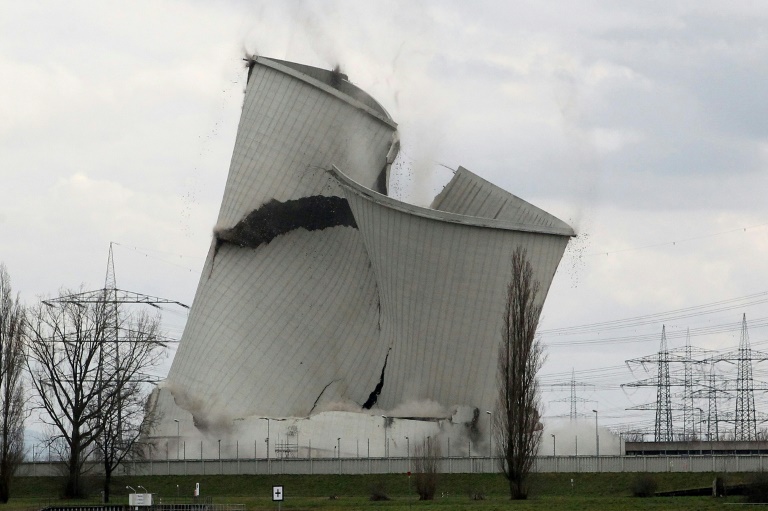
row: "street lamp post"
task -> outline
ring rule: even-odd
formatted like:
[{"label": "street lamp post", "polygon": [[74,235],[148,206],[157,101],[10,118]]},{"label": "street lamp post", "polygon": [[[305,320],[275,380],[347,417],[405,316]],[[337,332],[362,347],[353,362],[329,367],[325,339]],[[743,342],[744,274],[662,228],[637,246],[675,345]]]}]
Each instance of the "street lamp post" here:
[{"label": "street lamp post", "polygon": [[553,440],[553,456],[556,456],[556,436],[555,434],[551,434],[551,436]]},{"label": "street lamp post", "polygon": [[493,457],[492,444],[492,415],[491,411],[486,411],[487,416],[488,414],[489,420],[489,457],[491,458]]},{"label": "street lamp post", "polygon": [[178,419],[174,419],[174,423],[175,421],[177,425],[177,460],[181,459],[180,458],[180,451],[179,453],[180,445],[180,422]]},{"label": "street lamp post", "polygon": [[600,453],[599,452],[599,443],[598,422],[598,411],[595,409],[591,410],[595,413],[595,422],[596,442],[596,454],[599,458]]},{"label": "street lamp post", "polygon": [[410,490],[410,478],[411,468],[410,449],[410,445],[409,436],[405,436],[405,437],[407,444],[407,452],[408,470],[409,492]]},{"label": "street lamp post", "polygon": [[270,418],[268,417],[260,417],[260,419],[266,420],[268,425],[267,436],[265,440],[266,446],[267,455],[266,456],[267,461],[269,462],[270,456]]},{"label": "street lamp post", "polygon": [[407,436],[405,437],[407,444],[407,450],[408,468],[409,473],[410,471],[410,466],[411,468],[410,461],[410,448],[409,437]]},{"label": "street lamp post", "polygon": [[[236,458],[238,466],[238,472],[239,470],[239,440],[240,439],[236,440]],[[233,421],[233,430],[236,426],[237,421],[242,421],[246,420],[242,417],[238,417],[240,418],[234,418]]]},{"label": "street lamp post", "polygon": [[340,460],[340,437],[338,437],[337,440],[337,451],[338,457]]}]

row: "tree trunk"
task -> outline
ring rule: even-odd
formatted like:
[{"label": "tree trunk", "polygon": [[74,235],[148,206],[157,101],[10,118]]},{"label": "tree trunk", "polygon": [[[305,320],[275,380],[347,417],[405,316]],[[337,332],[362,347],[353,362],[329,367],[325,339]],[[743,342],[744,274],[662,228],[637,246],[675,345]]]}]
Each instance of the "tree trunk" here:
[{"label": "tree trunk", "polygon": [[110,488],[112,472],[109,461],[108,460],[104,462],[105,474],[103,488],[103,503],[110,503]]},{"label": "tree trunk", "polygon": [[80,478],[79,471],[75,468],[70,467],[68,472],[68,476],[66,485],[65,490],[65,498],[77,498],[81,497]]},{"label": "tree trunk", "polygon": [[10,488],[11,470],[10,463],[4,462],[0,462],[0,503],[5,504],[8,502],[10,495]]},{"label": "tree trunk", "polygon": [[10,481],[12,469],[10,457],[9,438],[7,431],[8,428],[4,428],[1,457],[0,462],[0,503],[4,504],[8,502],[10,495]]},{"label": "tree trunk", "polygon": [[78,498],[83,497],[80,478],[80,449],[79,434],[76,433],[73,437],[73,440],[70,447],[70,454],[68,462],[68,472],[67,481],[65,489],[65,497],[70,498]]},{"label": "tree trunk", "polygon": [[0,480],[0,503],[5,504],[9,501],[9,485],[4,476]]},{"label": "tree trunk", "polygon": [[510,495],[512,500],[523,500],[527,499],[527,492],[524,487],[524,482],[522,481],[510,479]]}]

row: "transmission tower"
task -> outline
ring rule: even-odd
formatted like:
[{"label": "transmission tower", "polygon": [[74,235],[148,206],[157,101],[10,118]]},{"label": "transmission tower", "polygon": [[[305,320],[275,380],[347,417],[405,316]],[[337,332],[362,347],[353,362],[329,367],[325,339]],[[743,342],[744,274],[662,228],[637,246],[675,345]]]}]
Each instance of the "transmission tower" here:
[{"label": "transmission tower", "polygon": [[566,382],[560,382],[551,384],[552,387],[568,387],[570,390],[570,397],[553,400],[549,402],[570,402],[570,411],[569,418],[571,422],[576,421],[579,415],[577,412],[577,402],[594,402],[593,400],[577,397],[576,392],[576,387],[582,387],[593,386],[589,384],[575,381],[575,371],[572,367],[572,375],[570,381]]},{"label": "transmission tower", "polygon": [[[147,305],[157,308],[161,305],[173,305],[188,309],[190,308],[181,302],[124,290],[117,288],[114,266],[113,243],[110,241],[104,288],[90,291],[63,296],[43,301],[46,306],[55,306],[56,304],[69,303],[82,307],[88,304],[104,303],[111,318],[115,318],[111,330],[105,335],[105,347],[108,351],[110,346],[114,346],[115,353],[120,342],[119,309],[121,304],[140,304]],[[158,383],[160,378],[144,374],[137,375],[138,381],[150,383]],[[111,357],[104,357],[105,361]]]},{"label": "transmission tower", "polygon": [[[701,380],[704,376],[700,368],[705,362],[706,356],[711,352],[698,348],[692,347],[690,343],[690,330],[686,328],[686,339],[685,346],[681,349],[670,351],[683,351],[682,360],[684,376],[684,383],[682,396],[683,426],[680,440],[692,440],[697,438],[696,429],[697,422],[701,425],[703,410],[695,406],[694,399],[700,394],[700,390],[693,388],[700,384]],[[699,378],[695,378],[694,371],[695,367],[699,367]],[[699,421],[696,420],[695,415],[698,410],[700,414]],[[694,358],[695,354],[699,358]]]},{"label": "transmission tower", "polygon": [[708,409],[707,432],[708,440],[720,441],[719,428],[719,419],[717,407],[717,393],[718,387],[715,374],[715,365],[713,362],[710,366],[710,370],[708,384],[709,389],[708,400]]},{"label": "transmission tower", "polygon": [[693,377],[690,340],[690,332],[688,328],[686,331],[685,360],[683,363],[684,369],[683,413],[683,434],[684,438],[689,439],[696,438],[693,416],[694,411],[693,400]]},{"label": "transmission tower", "polygon": [[665,330],[663,325],[661,343],[659,352],[658,373],[658,380],[656,404],[657,404],[654,434],[656,441],[673,441],[672,417],[670,387],[669,360],[669,355]]},{"label": "transmission tower", "polygon": [[757,422],[755,413],[754,392],[754,384],[752,374],[752,358],[745,313],[743,316],[740,340],[737,376],[737,388],[734,430],[736,439],[757,440]]},{"label": "transmission tower", "polygon": [[754,394],[755,390],[768,391],[768,383],[753,381],[752,366],[753,362],[768,360],[768,354],[761,352],[753,351],[750,346],[747,324],[745,315],[743,313],[739,346],[737,350],[712,357],[711,363],[722,362],[736,363],[737,373],[735,393],[736,401],[733,417],[734,427],[734,440],[749,441],[757,440],[757,423],[763,421],[763,419],[758,420],[758,414],[755,408]]},{"label": "transmission tower", "polygon": [[670,441],[674,439],[673,428],[671,394],[671,386],[685,387],[685,379],[670,376],[670,362],[685,363],[685,357],[673,353],[668,349],[665,326],[663,326],[659,351],[656,355],[625,361],[631,370],[631,364],[657,364],[657,374],[655,378],[650,378],[622,385],[622,387],[656,387],[656,402],[629,408],[629,410],[647,410],[654,409],[656,413],[654,427],[654,442]]}]

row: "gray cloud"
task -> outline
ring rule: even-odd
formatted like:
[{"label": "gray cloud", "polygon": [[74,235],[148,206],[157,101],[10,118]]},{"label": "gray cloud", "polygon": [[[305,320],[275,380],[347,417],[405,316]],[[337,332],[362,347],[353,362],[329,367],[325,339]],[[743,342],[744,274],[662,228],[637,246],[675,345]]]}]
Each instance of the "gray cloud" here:
[{"label": "gray cloud", "polygon": [[[384,4],[307,1],[278,6],[267,2],[200,3],[180,1],[168,3],[15,3],[5,8],[0,25],[0,178],[7,193],[0,205],[1,256],[25,299],[84,282],[100,286],[109,240],[156,250],[152,256],[118,247],[118,276],[134,289],[190,302],[208,245],[232,150],[244,88],[241,47],[266,55],[329,67],[339,63],[354,83],[371,92],[399,122],[405,146],[425,173],[438,163],[454,167],[460,164],[572,222],[588,235],[567,257],[556,278],[545,313],[547,326],[563,326],[643,314],[755,292],[766,279],[764,231],[755,230],[638,250],[625,250],[768,222],[766,162],[766,99],[762,89],[768,74],[768,41],[763,34],[768,8],[718,2],[646,2],[637,4],[552,2],[527,4],[395,1]],[[624,357],[657,348],[656,346],[552,349],[546,371],[570,370],[570,366],[621,365]],[[622,398],[605,395],[618,409]]]}]

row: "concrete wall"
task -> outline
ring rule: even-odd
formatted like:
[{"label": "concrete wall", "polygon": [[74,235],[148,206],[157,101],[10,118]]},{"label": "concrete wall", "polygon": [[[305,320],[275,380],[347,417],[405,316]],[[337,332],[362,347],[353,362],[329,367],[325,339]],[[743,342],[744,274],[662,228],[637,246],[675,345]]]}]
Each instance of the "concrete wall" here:
[{"label": "concrete wall", "polygon": [[[410,459],[399,458],[283,459],[232,459],[180,460],[128,462],[120,466],[115,475],[181,475],[292,474],[364,474],[407,473],[412,467]],[[768,456],[568,456],[558,457],[545,456],[537,458],[533,472],[550,473],[636,472],[714,472],[718,473],[741,472],[760,472],[768,469]],[[486,457],[453,457],[442,459],[440,469],[441,473],[499,473],[497,460]],[[54,463],[38,462],[21,464],[17,476],[59,476],[63,467]],[[98,474],[101,466],[95,465],[92,470]]]}]

